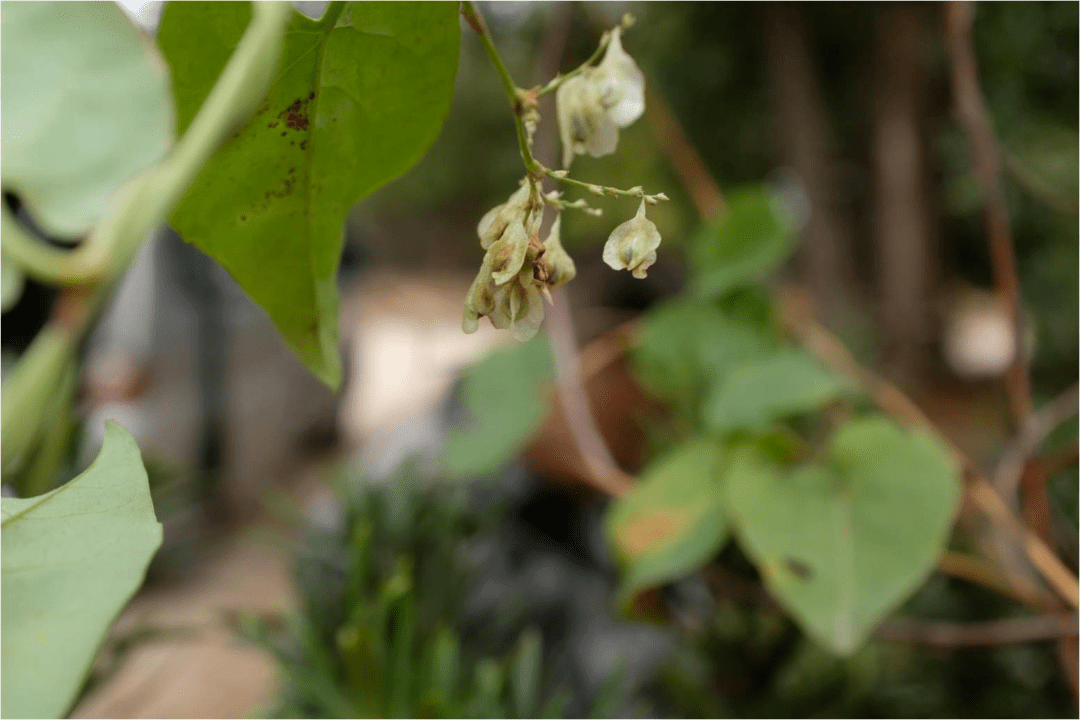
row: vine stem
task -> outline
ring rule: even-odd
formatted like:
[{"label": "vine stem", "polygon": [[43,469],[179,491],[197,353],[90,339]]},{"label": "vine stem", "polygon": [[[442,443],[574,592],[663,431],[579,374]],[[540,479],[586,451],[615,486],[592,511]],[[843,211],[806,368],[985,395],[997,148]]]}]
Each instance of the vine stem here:
[{"label": "vine stem", "polygon": [[538,163],[534,158],[528,143],[522,116],[524,109],[522,93],[513,80],[491,38],[487,25],[475,3],[470,0],[461,3],[461,13],[470,26],[478,36],[503,85],[513,112],[515,128],[521,156],[531,180],[539,180],[543,174]]},{"label": "vine stem", "polygon": [[1006,201],[1000,182],[1001,155],[995,141],[991,120],[979,82],[977,64],[971,36],[974,12],[973,4],[964,2],[950,2],[945,7],[946,48],[952,77],[957,116],[969,139],[974,170],[983,191],[985,222],[995,287],[1009,307],[1013,328],[1014,357],[1006,373],[1006,390],[1015,425],[1021,427],[1033,410],[1033,406],[1026,336],[1026,324]]},{"label": "vine stem", "polygon": [[3,384],[0,400],[0,431],[3,435],[2,462],[5,469],[31,448],[46,421],[44,408],[96,319],[104,308],[114,288],[154,228],[172,212],[207,161],[232,131],[254,111],[271,84],[280,55],[285,31],[294,11],[288,3],[252,2],[252,18],[229,61],[183,137],[164,160],[141,173],[121,189],[112,208],[90,234],[86,242],[92,248],[102,248],[108,261],[97,283],[81,292],[66,291],[59,309],[33,341]]},{"label": "vine stem", "polygon": [[550,92],[571,77],[581,72],[592,63],[606,47],[610,39],[610,33],[605,33],[599,47],[592,57],[580,67],[564,76],[559,76],[540,89],[524,90],[516,85],[492,40],[487,25],[473,0],[465,0],[461,5],[461,14],[480,39],[483,46],[498,74],[506,92],[513,114],[519,149],[530,182],[540,182],[544,177],[598,194],[639,197],[651,203],[668,198],[663,193],[648,195],[640,188],[625,190],[583,182],[567,177],[565,171],[555,171],[542,164],[534,157],[528,140],[523,117],[527,106],[534,107],[539,96]]},{"label": "vine stem", "polygon": [[6,205],[2,209],[2,251],[5,259],[14,263],[23,272],[38,281],[53,284],[91,284],[99,280],[107,267],[109,250],[94,242],[86,241],[73,250],[64,250],[50,245],[30,235]]}]

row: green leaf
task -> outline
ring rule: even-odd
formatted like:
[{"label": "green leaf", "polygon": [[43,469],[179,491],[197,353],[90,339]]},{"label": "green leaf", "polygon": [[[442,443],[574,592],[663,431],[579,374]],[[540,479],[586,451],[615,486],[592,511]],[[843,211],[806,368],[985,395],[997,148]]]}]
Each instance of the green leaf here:
[{"label": "green leaf", "polygon": [[802,351],[786,350],[740,367],[732,371],[724,381],[714,386],[704,402],[704,419],[706,427],[720,433],[759,429],[776,419],[811,411],[834,400],[846,390],[847,385],[813,357]]},{"label": "green leaf", "polygon": [[437,630],[429,648],[430,656],[428,667],[428,680],[425,685],[426,696],[431,709],[443,710],[452,706],[458,697],[460,650],[457,636],[449,626],[442,626]]},{"label": "green leaf", "polygon": [[692,285],[692,294],[700,298],[713,298],[723,295],[736,288],[756,283],[786,259],[795,247],[797,237],[792,227],[766,189],[757,187],[738,190],[730,195],[726,210],[710,225],[702,229],[691,248],[691,259],[696,272]]},{"label": "green leaf", "polygon": [[777,345],[774,336],[765,328],[741,318],[734,317],[712,305],[685,299],[678,299],[663,304],[648,313],[632,355],[635,369],[645,387],[696,420],[702,395],[707,387],[722,380],[728,371],[739,364],[763,355]]},{"label": "green leaf", "polygon": [[2,140],[2,190],[17,194],[42,229],[53,236],[74,237],[84,235],[103,214],[117,190],[143,168],[163,157],[174,140],[174,116],[166,69],[156,49],[114,3],[32,2],[6,5],[0,18],[0,64],[4,69],[0,98],[3,109]]},{"label": "green leaf", "polygon": [[[325,17],[316,22],[296,13],[286,35],[280,69],[266,100],[246,126],[226,142],[201,173],[171,219],[178,232],[224,266],[252,298],[266,310],[288,342],[316,376],[336,389],[342,373],[337,344],[337,271],[343,244],[345,215],[356,201],[401,175],[420,159],[436,138],[448,111],[456,72],[460,29],[456,3],[365,2],[331,5]],[[181,129],[187,126],[207,95],[248,22],[251,7],[245,3],[187,2],[166,4],[158,39],[171,67]]]},{"label": "green leaf", "polygon": [[470,370],[464,381],[462,391],[465,408],[471,419],[471,428],[451,432],[447,440],[445,462],[448,475],[454,478],[466,478],[495,472],[522,449],[534,432],[543,424],[549,409],[545,388],[552,378],[553,366],[546,335],[539,334],[530,341],[497,350]]},{"label": "green leaf", "polygon": [[621,599],[625,602],[639,591],[683,576],[710,559],[728,538],[728,531],[723,509],[720,482],[723,454],[714,442],[701,440],[683,445],[649,466],[642,474],[640,483],[628,494],[615,501],[610,507],[605,523],[608,538],[624,571],[620,592]]},{"label": "green leaf", "polygon": [[883,418],[871,418],[848,423],[833,436],[825,465],[804,465],[788,472],[766,459],[751,445],[735,451],[726,485],[728,511],[742,547],[756,564],[771,592],[808,634],[837,653],[850,654],[862,644],[879,621],[906,599],[928,577],[945,546],[961,495],[958,474],[945,450],[929,436],[904,432]]},{"label": "green leaf", "polygon": [[86,471],[63,486],[44,495],[27,499],[5,498],[0,502],[2,521],[2,714],[6,717],[61,717],[71,705],[112,622],[143,581],[145,570],[162,540],[162,528],[156,519],[139,450],[130,432],[110,421],[100,455]]},{"label": "green leaf", "polygon": [[518,649],[512,665],[510,678],[512,707],[516,717],[527,718],[535,716],[538,704],[542,671],[541,652],[541,640],[539,634],[534,630],[524,632],[520,639]]},{"label": "green leaf", "polygon": [[25,277],[19,268],[13,263],[9,261],[0,261],[0,312],[6,312],[15,306],[21,298],[25,284]]}]

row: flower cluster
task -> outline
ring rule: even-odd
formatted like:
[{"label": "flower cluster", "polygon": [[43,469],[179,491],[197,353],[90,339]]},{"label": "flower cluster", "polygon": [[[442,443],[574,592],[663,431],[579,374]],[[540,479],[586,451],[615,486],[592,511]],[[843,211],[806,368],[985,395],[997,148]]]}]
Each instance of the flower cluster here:
[{"label": "flower cluster", "polygon": [[[629,270],[635,278],[645,278],[648,268],[655,263],[661,238],[655,224],[645,217],[646,206],[668,198],[662,193],[648,196],[641,187],[622,190],[568,178],[570,164],[576,155],[604,156],[615,152],[619,131],[639,119],[645,110],[644,75],[622,45],[621,33],[633,20],[625,15],[623,23],[606,34],[592,59],[576,70],[529,91],[506,84],[515,104],[520,148],[528,175],[522,185],[507,201],[484,214],[477,231],[486,255],[465,299],[463,328],[466,333],[476,332],[480,317],[489,317],[495,328],[509,329],[517,340],[527,340],[536,334],[544,318],[543,298],[551,300],[550,291],[575,277],[575,265],[560,243],[561,211],[573,208],[598,216],[601,210],[589,206],[584,200],[565,201],[556,190],[543,195],[540,182],[544,177],[603,196],[639,197],[641,203],[635,216],[612,230],[603,251],[603,261],[615,270]],[[556,110],[563,150],[563,170],[551,170],[535,160],[531,153],[533,135],[538,124],[537,97],[556,90]],[[546,204],[556,210],[556,218],[547,239],[539,240],[539,231]],[[498,68],[503,66],[490,42],[486,45]],[[592,64],[602,51],[604,55],[597,65]]]},{"label": "flower cluster", "polygon": [[477,330],[479,318],[487,316],[497,329],[510,329],[516,340],[529,340],[537,332],[544,318],[542,297],[550,298],[549,288],[556,288],[570,281],[577,274],[573,261],[563,248],[559,236],[561,215],[557,217],[546,239],[541,243],[538,235],[545,205],[528,180],[506,202],[490,210],[480,221],[478,230],[481,246],[486,252],[482,265],[467,294],[464,305],[463,331],[470,334]]},{"label": "flower cluster", "polygon": [[588,154],[596,158],[614,153],[617,145],[619,129],[628,127],[644,113],[644,76],[633,59],[622,47],[620,26],[612,29],[605,55],[598,66],[586,68],[579,74],[569,78],[559,86],[556,97],[558,121],[563,149],[563,166],[568,168],[575,155]]}]

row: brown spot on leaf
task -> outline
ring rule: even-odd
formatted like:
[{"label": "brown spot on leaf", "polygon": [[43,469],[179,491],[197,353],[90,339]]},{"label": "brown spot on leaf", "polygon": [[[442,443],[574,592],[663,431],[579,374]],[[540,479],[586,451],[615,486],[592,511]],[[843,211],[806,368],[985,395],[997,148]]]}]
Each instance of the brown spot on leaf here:
[{"label": "brown spot on leaf", "polygon": [[787,557],[784,562],[788,569],[794,574],[801,579],[808,580],[812,578],[814,574],[811,568],[806,564],[801,561],[791,557]]},{"label": "brown spot on leaf", "polygon": [[619,544],[625,556],[629,559],[633,559],[645,551],[663,543],[683,530],[694,520],[696,514],[693,508],[676,509],[659,509],[644,513],[618,531]]},{"label": "brown spot on leaf", "polygon": [[307,104],[314,97],[313,92],[309,97],[296,99],[293,103],[277,116],[283,119],[287,127],[296,130],[307,130],[309,124],[309,120],[307,114]]},{"label": "brown spot on leaf", "polygon": [[302,141],[301,141],[299,146],[301,150],[305,150],[307,146],[307,141],[306,140]]},{"label": "brown spot on leaf", "polygon": [[246,221],[247,219],[246,215],[245,214],[241,214],[240,216],[240,220],[242,221]]}]

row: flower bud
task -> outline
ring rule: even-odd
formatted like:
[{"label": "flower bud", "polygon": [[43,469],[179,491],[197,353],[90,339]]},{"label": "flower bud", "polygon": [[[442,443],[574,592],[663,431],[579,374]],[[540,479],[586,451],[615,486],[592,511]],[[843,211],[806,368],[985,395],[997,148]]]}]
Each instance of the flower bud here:
[{"label": "flower bud", "polygon": [[486,250],[497,240],[501,237],[506,230],[515,220],[522,221],[529,205],[529,184],[525,183],[504,203],[493,208],[486,213],[480,221],[477,228],[482,248]]},{"label": "flower bud", "polygon": [[546,280],[546,284],[552,288],[558,288],[570,281],[576,276],[576,268],[573,260],[561,245],[560,233],[561,219],[561,213],[556,218],[544,243],[545,250],[543,259],[550,267]]},{"label": "flower bud", "polygon": [[661,242],[661,237],[654,223],[645,218],[646,203],[643,199],[636,214],[633,218],[616,227],[610,235],[604,248],[603,261],[614,270],[630,270],[635,278],[642,279],[646,277],[646,271],[656,260],[656,250]]}]

